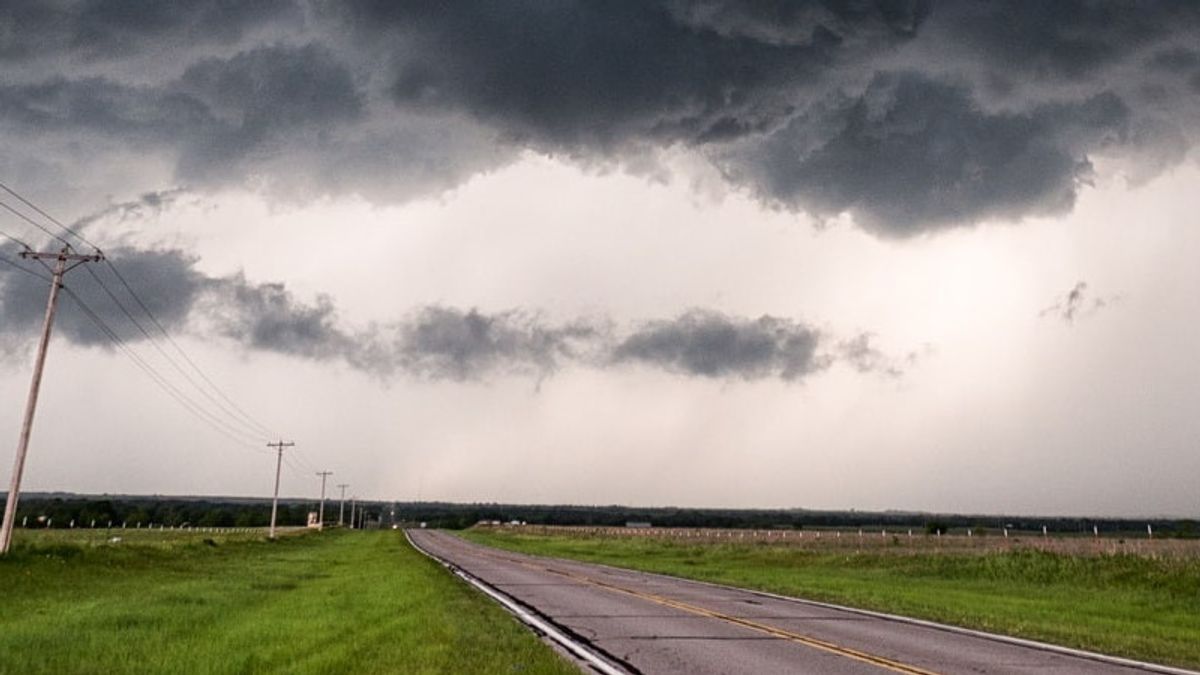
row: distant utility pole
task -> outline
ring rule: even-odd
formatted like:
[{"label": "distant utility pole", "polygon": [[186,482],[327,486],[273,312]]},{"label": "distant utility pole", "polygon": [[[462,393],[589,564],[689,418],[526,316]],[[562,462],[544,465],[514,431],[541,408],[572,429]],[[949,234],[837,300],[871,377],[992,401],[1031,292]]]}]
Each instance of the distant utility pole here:
[{"label": "distant utility pole", "polygon": [[340,488],[341,493],[339,509],[339,518],[338,523],[340,527],[344,524],[344,513],[345,491],[349,484],[338,484],[337,487]]},{"label": "distant utility pole", "polygon": [[318,528],[323,529],[324,519],[323,521],[326,487],[326,478],[334,472],[329,471],[321,471],[315,473],[322,478],[321,496],[319,510]]},{"label": "distant utility pole", "polygon": [[271,539],[275,539],[276,533],[277,507],[282,457],[282,453],[285,447],[293,447],[296,443],[280,441],[267,443],[267,447],[272,447],[277,449],[277,468],[276,472],[269,535]]},{"label": "distant utility pole", "polygon": [[0,554],[6,554],[10,547],[24,465],[26,459],[45,361],[63,278],[66,272],[84,263],[103,261],[103,255],[98,251],[92,255],[76,254],[66,245],[60,252],[36,252],[28,250],[19,253],[22,258],[40,261],[51,259],[56,260],[52,272],[51,286],[27,401],[2,524],[0,528]]},{"label": "distant utility pole", "polygon": [[356,511],[356,497],[352,497],[352,507],[350,523],[350,529],[355,529],[356,521],[355,515]]}]

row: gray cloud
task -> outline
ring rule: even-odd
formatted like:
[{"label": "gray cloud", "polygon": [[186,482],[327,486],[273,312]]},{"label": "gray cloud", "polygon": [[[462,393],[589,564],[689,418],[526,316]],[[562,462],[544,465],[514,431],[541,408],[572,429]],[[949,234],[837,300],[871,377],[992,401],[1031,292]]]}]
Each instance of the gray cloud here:
[{"label": "gray cloud", "polygon": [[603,328],[583,321],[562,325],[547,325],[536,317],[513,311],[486,315],[474,309],[467,311],[437,306],[422,308],[399,327],[398,351],[400,364],[405,370],[433,378],[464,380],[492,371],[531,371],[539,373],[553,372],[561,363],[585,357],[596,341],[604,339]]},{"label": "gray cloud", "polygon": [[671,320],[648,323],[623,339],[611,354],[615,362],[630,362],[654,366],[676,373],[714,378],[735,377],[750,379],[777,376],[785,380],[795,380],[827,367],[829,362],[816,353],[822,337],[818,331],[801,323],[765,315],[757,319],[736,318],[713,312],[693,310]]},{"label": "gray cloud", "polygon": [[212,321],[217,333],[251,348],[316,359],[326,359],[353,353],[355,342],[351,336],[342,332],[336,325],[336,309],[328,297],[318,297],[312,304],[300,303],[282,283],[251,284],[241,274],[207,281],[208,295],[203,299],[202,316]]},{"label": "gray cloud", "polygon": [[154,48],[185,47],[196,43],[226,45],[237,41],[250,31],[281,20],[291,21],[299,18],[299,7],[290,0],[257,0],[253,2],[222,0],[164,0],[156,2],[127,2],[123,0],[84,0],[76,2],[47,2],[40,0],[9,0],[0,7],[0,25],[17,28],[4,31],[0,37],[0,60],[21,61],[41,56],[67,53],[78,59],[112,59]]},{"label": "gray cloud", "polygon": [[838,98],[794,118],[787,126],[736,149],[725,162],[734,179],[752,186],[763,198],[827,215],[852,210],[861,224],[879,233],[898,236],[988,218],[1064,212],[1073,205],[1077,188],[1092,172],[1087,151],[1115,145],[1127,139],[1128,109],[1114,94],[1101,94],[1080,102],[1042,105],[1023,113],[987,112],[972,100],[966,87],[937,82],[911,72],[876,77],[858,98]]},{"label": "gray cloud", "polygon": [[[248,349],[320,361],[339,361],[384,379],[400,374],[436,380],[468,381],[509,374],[546,376],[565,366],[612,368],[637,365],[693,377],[754,380],[772,378],[796,382],[841,360],[860,372],[900,373],[894,361],[873,347],[868,334],[840,342],[802,322],[769,316],[752,319],[695,309],[669,320],[652,321],[620,331],[607,318],[555,322],[533,313],[515,310],[489,313],[441,306],[423,306],[396,322],[355,329],[344,327],[330,298],[301,301],[281,283],[253,283],[240,274],[214,278],[195,269],[196,260],[178,251],[112,248],[106,254],[168,332],[225,338]],[[4,267],[0,272],[0,345],[9,356],[30,346],[43,315],[47,282]],[[85,271],[76,270],[66,285],[128,344],[138,345],[144,338],[121,309]],[[56,334],[82,346],[111,348],[107,336],[67,297],[55,326]],[[92,269],[150,333],[155,329],[110,270],[99,264]],[[7,246],[0,254],[14,259],[15,247]]]},{"label": "gray cloud", "polygon": [[[122,275],[136,289],[153,289],[141,294],[144,302],[164,326],[170,329],[180,328],[187,322],[192,307],[209,280],[193,268],[195,260],[182,252],[113,248],[107,254],[119,264]],[[19,345],[31,346],[40,329],[46,305],[49,284],[43,279],[17,272],[6,266],[0,282],[0,340],[9,351],[20,351]],[[140,335],[85,269],[77,269],[68,274],[65,285],[73,291],[109,325],[122,326],[121,337],[135,341]],[[55,334],[85,346],[109,346],[108,338],[87,316],[78,310],[69,297],[63,296],[54,327]],[[102,264],[90,268],[115,294],[121,282]],[[0,255],[11,261],[17,258],[17,246],[0,246]],[[31,261],[22,265],[45,277],[50,273]],[[133,298],[118,295],[129,310],[136,309]],[[142,325],[149,329],[153,326],[147,319]]]},{"label": "gray cloud", "polygon": [[[60,187],[72,176],[93,176],[105,154],[131,153],[133,192],[174,184],[207,187],[249,185],[292,200],[355,192],[377,202],[394,202],[449,188],[517,157],[528,148],[589,161],[642,158],[658,149],[685,146],[709,158],[739,187],[774,205],[823,216],[849,211],[862,225],[884,236],[903,236],[990,219],[1014,219],[1069,210],[1099,154],[1126,158],[1140,166],[1139,180],[1184,159],[1200,127],[1194,99],[1200,76],[1191,37],[1200,26],[1200,7],[1193,2],[1105,3],[830,2],[767,2],[648,0],[644,2],[472,3],[379,2],[169,3],[132,11],[125,3],[88,0],[58,4],[10,3],[4,10],[20,29],[0,38],[0,59],[38,64],[0,76],[0,133],[8,149],[0,167]],[[160,66],[146,75],[147,58]]]},{"label": "gray cloud", "polygon": [[82,235],[95,225],[107,221],[120,223],[131,220],[144,220],[158,214],[187,195],[186,191],[180,188],[168,189],[144,193],[131,200],[113,203],[95,212],[77,219],[68,225],[73,231]]},{"label": "gray cloud", "polygon": [[1039,311],[1039,318],[1052,317],[1059,318],[1068,324],[1073,323],[1077,320],[1088,317],[1118,301],[1119,296],[1096,297],[1091,294],[1087,283],[1083,281],[1079,281],[1062,297],[1053,304]]},{"label": "gray cloud", "polygon": [[[400,107],[463,111],[518,138],[554,147],[611,149],[629,141],[702,142],[735,138],[770,128],[792,108],[791,90],[817,80],[824,69],[852,44],[857,51],[877,51],[910,34],[916,18],[902,9],[890,12],[872,2],[855,11],[815,4],[806,11],[755,9],[746,5],[637,2],[623,3],[572,2],[495,4],[483,3],[359,3],[353,6],[351,21],[363,31],[390,30],[387,42],[395,47],[390,92]],[[775,39],[753,36],[777,19],[783,19]],[[851,40],[862,32],[874,40]]]},{"label": "gray cloud", "polygon": [[875,336],[869,333],[863,333],[850,339],[841,341],[838,345],[838,354],[843,360],[860,373],[878,373],[893,377],[900,377],[904,371],[904,365],[912,365],[918,360],[918,352],[911,352],[905,357],[902,362],[878,349],[873,343]]},{"label": "gray cloud", "polygon": [[1019,0],[1001,0],[996,2],[938,2],[928,27],[932,36],[959,57],[972,57],[1002,78],[1031,77],[1047,80],[1069,80],[1091,76],[1156,42],[1196,26],[1197,14],[1192,3],[1169,0],[1146,3],[1112,2],[1091,2],[1087,0],[1068,0],[1030,5]]},{"label": "gray cloud", "polygon": [[319,45],[263,47],[225,59],[209,58],[190,65],[177,80],[158,86],[131,86],[100,77],[73,80],[61,77],[38,83],[0,85],[0,116],[11,126],[36,134],[51,132],[86,132],[148,149],[170,147],[177,153],[177,176],[184,181],[221,183],[244,179],[258,162],[283,151],[283,146],[301,139],[318,144],[340,125],[356,121],[362,114],[363,102],[348,70]]},{"label": "gray cloud", "polygon": [[1184,47],[1172,47],[1155,53],[1147,61],[1147,65],[1173,73],[1183,73],[1187,74],[1200,71],[1200,52]]}]

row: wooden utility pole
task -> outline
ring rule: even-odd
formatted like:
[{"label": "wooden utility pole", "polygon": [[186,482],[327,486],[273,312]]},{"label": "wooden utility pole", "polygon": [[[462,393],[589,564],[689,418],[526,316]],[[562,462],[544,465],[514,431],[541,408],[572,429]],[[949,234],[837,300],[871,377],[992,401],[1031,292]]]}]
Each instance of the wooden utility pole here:
[{"label": "wooden utility pole", "polygon": [[341,493],[339,509],[339,518],[338,523],[340,527],[344,524],[344,513],[345,491],[349,484],[338,484],[337,487],[340,488]]},{"label": "wooden utility pole", "polygon": [[280,441],[267,443],[267,447],[272,447],[277,449],[277,465],[274,488],[269,536],[273,540],[276,535],[277,506],[282,458],[282,453],[285,447],[293,447],[296,443]]},{"label": "wooden utility pole", "polygon": [[319,529],[323,529],[323,519],[325,499],[326,489],[326,478],[334,472],[329,471],[321,471],[315,473],[322,478],[321,496],[319,510],[319,514],[318,525]]},{"label": "wooden utility pole", "polygon": [[82,263],[103,261],[103,255],[98,252],[92,255],[76,254],[66,245],[60,252],[36,252],[27,250],[20,253],[22,258],[40,261],[50,259],[56,260],[52,272],[51,286],[27,401],[2,524],[0,528],[0,554],[6,554],[10,547],[18,503],[21,480],[27,454],[46,356],[64,274]]},{"label": "wooden utility pole", "polygon": [[355,529],[356,521],[355,517],[356,511],[356,497],[352,497],[352,507],[350,523],[350,529]]}]

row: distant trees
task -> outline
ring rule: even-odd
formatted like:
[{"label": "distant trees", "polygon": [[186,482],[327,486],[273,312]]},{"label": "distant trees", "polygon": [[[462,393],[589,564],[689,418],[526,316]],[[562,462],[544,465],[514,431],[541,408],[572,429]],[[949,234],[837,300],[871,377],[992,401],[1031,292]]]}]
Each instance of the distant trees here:
[{"label": "distant trees", "polygon": [[[145,526],[151,524],[175,527],[186,525],[210,527],[250,527],[267,526],[270,518],[270,502],[265,500],[248,501],[192,500],[167,499],[147,497],[143,498],[41,498],[35,496],[22,498],[18,508],[17,520],[18,526],[25,518],[31,527],[50,522],[54,528],[67,527],[73,520],[77,527],[90,527],[94,520],[97,527],[107,527],[110,521],[115,528],[124,523],[133,528],[138,522]],[[280,504],[278,522],[283,525],[304,525],[307,521],[307,513],[312,510],[309,504],[289,502]]]},{"label": "distant trees", "polygon": [[[1090,535],[1094,525],[1103,533],[1145,536],[1146,520],[1016,517],[888,512],[728,509],[645,508],[617,506],[463,504],[429,502],[384,504],[359,502],[372,514],[389,514],[394,507],[397,522],[426,522],[432,527],[462,529],[481,521],[524,521],[531,524],[621,527],[627,522],[650,522],[659,527],[688,527],[786,529],[820,528],[923,529],[927,534],[961,532],[970,527],[977,536],[1002,530],[1040,534],[1044,525],[1050,533]],[[17,516],[18,526],[26,516],[31,527],[50,521],[54,527],[68,527],[72,520],[79,527],[106,526],[110,520],[118,528],[122,522],[172,526],[237,527],[261,527],[269,524],[271,505],[268,499],[188,499],[145,497],[43,497],[28,495],[21,500]],[[1183,519],[1151,519],[1155,537],[1193,537],[1200,534],[1196,521]],[[305,525],[308,512],[316,510],[315,502],[286,501],[279,504],[278,523],[287,526]],[[336,519],[336,502],[326,508],[327,523]]]}]

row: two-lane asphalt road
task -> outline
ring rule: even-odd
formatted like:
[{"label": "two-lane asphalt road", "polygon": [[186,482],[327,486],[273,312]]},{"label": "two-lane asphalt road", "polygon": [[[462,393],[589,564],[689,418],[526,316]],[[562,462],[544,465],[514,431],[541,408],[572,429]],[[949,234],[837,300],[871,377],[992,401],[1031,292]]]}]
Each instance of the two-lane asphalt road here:
[{"label": "two-lane asphalt road", "polygon": [[649,674],[782,673],[1017,673],[1062,674],[1070,673],[1129,674],[1148,672],[1134,665],[1118,664],[835,608],[700,583],[570,561],[523,555],[481,546],[443,532],[412,529],[409,536],[419,548],[487,584],[572,635],[629,672]]}]

